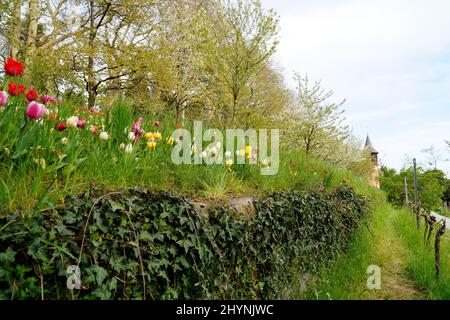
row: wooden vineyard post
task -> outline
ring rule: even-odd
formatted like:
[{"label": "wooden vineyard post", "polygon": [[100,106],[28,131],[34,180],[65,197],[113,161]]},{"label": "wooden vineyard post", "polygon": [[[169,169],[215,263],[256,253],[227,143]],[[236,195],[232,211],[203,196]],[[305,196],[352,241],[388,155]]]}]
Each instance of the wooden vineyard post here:
[{"label": "wooden vineyard post", "polygon": [[417,169],[416,160],[414,157],[413,162],[413,167],[414,185],[414,202],[415,200],[414,207],[414,211],[416,215],[416,223],[418,229],[420,224],[419,215],[418,197],[418,193],[417,174]]},{"label": "wooden vineyard post", "polygon": [[409,207],[409,198],[408,191],[407,178],[405,174],[404,180],[404,184],[405,200],[405,204],[408,209]]},{"label": "wooden vineyard post", "polygon": [[435,244],[435,261],[436,275],[438,279],[440,276],[440,241],[443,234],[445,233],[446,225],[445,221],[442,221],[442,223],[439,229],[438,229],[436,233]]}]

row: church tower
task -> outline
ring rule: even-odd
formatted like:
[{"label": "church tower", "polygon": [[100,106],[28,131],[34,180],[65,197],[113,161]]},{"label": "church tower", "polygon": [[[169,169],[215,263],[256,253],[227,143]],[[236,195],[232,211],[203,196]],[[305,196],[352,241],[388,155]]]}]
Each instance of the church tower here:
[{"label": "church tower", "polygon": [[373,146],[371,141],[368,135],[367,136],[365,146],[365,150],[366,150],[370,153],[372,162],[372,169],[370,174],[369,183],[374,187],[379,189],[380,187],[379,177],[380,173],[379,161],[378,157],[379,153]]}]

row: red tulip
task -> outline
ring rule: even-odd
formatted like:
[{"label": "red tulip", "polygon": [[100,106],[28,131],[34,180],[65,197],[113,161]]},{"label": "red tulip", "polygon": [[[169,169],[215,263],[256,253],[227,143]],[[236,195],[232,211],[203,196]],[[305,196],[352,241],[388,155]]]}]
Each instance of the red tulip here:
[{"label": "red tulip", "polygon": [[56,125],[56,129],[61,132],[65,130],[67,128],[65,123],[63,122],[61,122]]},{"label": "red tulip", "polygon": [[159,127],[160,126],[160,122],[157,120],[155,121],[154,122],[154,126]]},{"label": "red tulip", "polygon": [[177,124],[176,127],[176,129],[181,129],[183,126],[181,124]]},{"label": "red tulip", "polygon": [[39,96],[38,97],[38,92],[36,90],[32,89],[30,89],[26,94],[27,99],[31,102],[31,101],[35,101],[37,100]]},{"label": "red tulip", "polygon": [[21,85],[22,84],[17,84],[13,82],[10,82],[8,88],[8,93],[14,96],[17,96],[21,94],[26,90],[25,86]]},{"label": "red tulip", "polygon": [[23,71],[23,64],[20,62],[16,61],[12,58],[9,58],[4,64],[5,73],[10,76],[18,76],[22,75]]}]

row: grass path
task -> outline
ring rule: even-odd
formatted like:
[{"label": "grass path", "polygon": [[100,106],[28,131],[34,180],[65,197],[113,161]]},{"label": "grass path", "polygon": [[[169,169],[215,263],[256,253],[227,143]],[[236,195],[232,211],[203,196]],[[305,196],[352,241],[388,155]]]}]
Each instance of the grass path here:
[{"label": "grass path", "polygon": [[[370,220],[368,227],[364,226],[356,233],[347,253],[340,257],[333,266],[324,269],[319,280],[306,291],[293,295],[292,299],[330,299],[337,300],[346,299],[358,300],[363,299],[378,300],[382,299],[403,300],[427,299],[429,297],[425,290],[422,290],[409,270],[414,252],[410,248],[407,243],[408,239],[402,236],[403,229],[399,221],[404,222],[409,227],[414,225],[414,219],[401,211],[396,210],[384,203],[380,203],[376,208]],[[369,276],[366,269],[372,265],[380,266],[381,272],[381,289],[371,290],[367,288],[367,280]],[[420,238],[421,234],[415,230],[414,235]],[[398,215],[406,215],[401,217],[400,221]]]},{"label": "grass path", "polygon": [[367,291],[365,298],[368,299],[413,300],[418,299],[424,299],[425,295],[423,291],[418,289],[416,283],[408,277],[407,266],[410,252],[401,240],[395,229],[394,225],[395,219],[400,212],[391,208],[386,208],[384,213],[382,219],[374,219],[378,225],[374,226],[374,230],[377,234],[373,234],[373,239],[372,258],[373,264],[378,265],[381,269],[381,289]]}]

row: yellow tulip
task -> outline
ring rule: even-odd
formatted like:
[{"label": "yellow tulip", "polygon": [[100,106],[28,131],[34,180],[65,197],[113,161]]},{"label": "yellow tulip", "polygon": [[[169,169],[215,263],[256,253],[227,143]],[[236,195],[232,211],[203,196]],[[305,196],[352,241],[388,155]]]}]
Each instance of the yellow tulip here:
[{"label": "yellow tulip", "polygon": [[232,159],[228,159],[226,162],[226,166],[229,171],[231,171],[231,168],[233,164],[233,160]]},{"label": "yellow tulip", "polygon": [[162,138],[162,136],[160,132],[157,132],[153,134],[153,138],[157,141],[160,141]]},{"label": "yellow tulip", "polygon": [[153,138],[153,133],[151,132],[146,132],[148,133],[144,133],[146,134],[144,135],[146,139],[150,139]]},{"label": "yellow tulip", "polygon": [[166,143],[169,145],[173,145],[174,141],[172,136],[171,136],[166,139]]},{"label": "yellow tulip", "polygon": [[156,147],[156,142],[150,141],[146,143],[148,148],[151,149],[155,149]]}]

